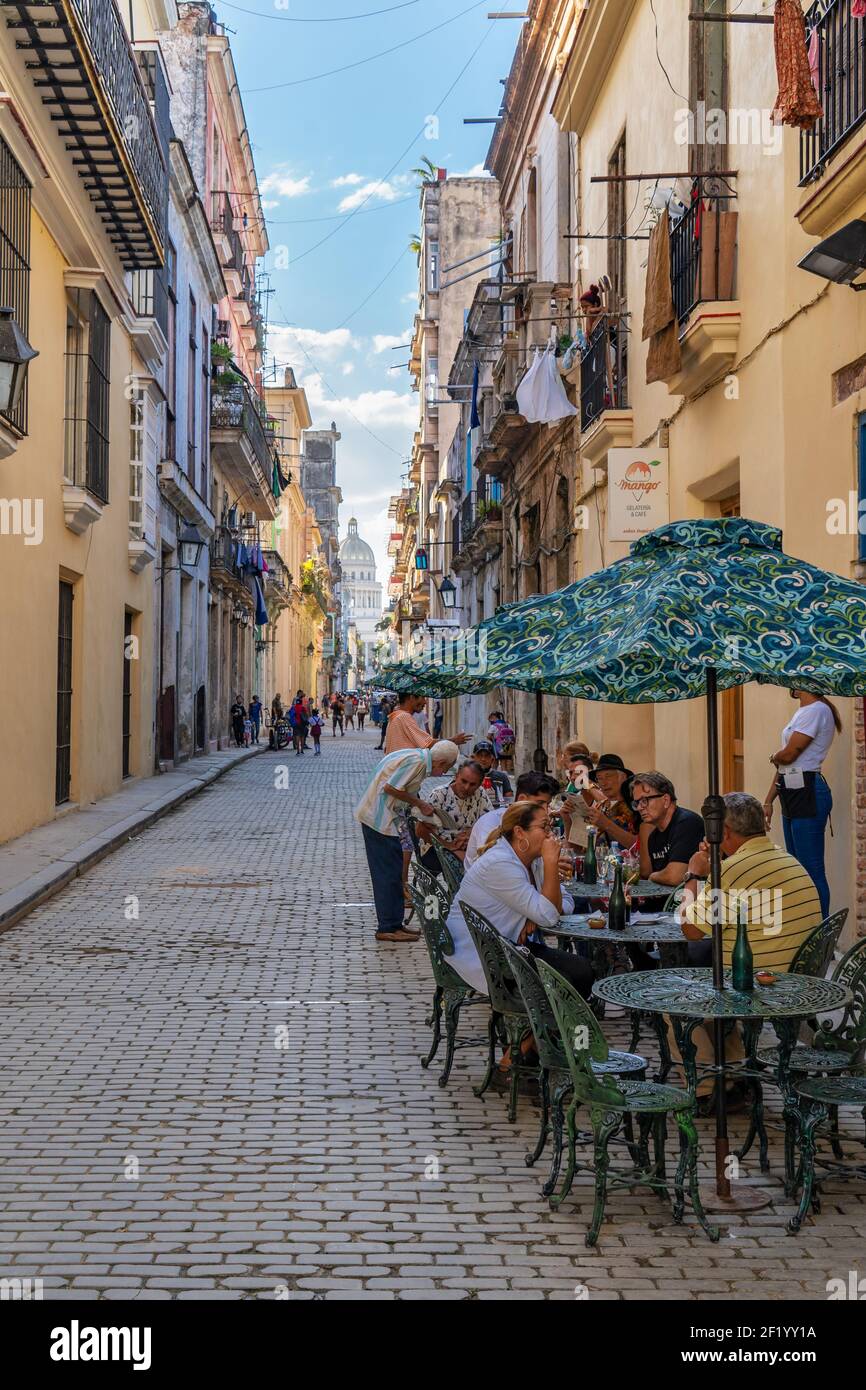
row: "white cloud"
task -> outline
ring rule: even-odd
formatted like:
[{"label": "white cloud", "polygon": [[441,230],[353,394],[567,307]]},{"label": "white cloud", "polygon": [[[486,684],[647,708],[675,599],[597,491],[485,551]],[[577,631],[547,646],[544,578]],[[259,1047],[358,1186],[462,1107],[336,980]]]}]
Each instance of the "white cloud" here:
[{"label": "white cloud", "polygon": [[373,336],[373,350],[376,355],[379,355],[394,348],[400,347],[410,341],[412,337],[412,329],[407,329],[405,333],[398,335],[394,335],[378,334]]},{"label": "white cloud", "polygon": [[264,210],[271,210],[277,208],[279,205],[279,199],[273,199],[261,198],[261,205]]},{"label": "white cloud", "polygon": [[314,329],[276,325],[269,328],[268,337],[268,348],[278,359],[297,362],[299,357],[304,358],[301,349],[305,349],[313,358],[330,363],[337,360],[348,352],[356,350],[356,344],[349,329],[343,328],[323,331]]},{"label": "white cloud", "polygon": [[413,289],[401,297],[401,303],[408,303],[417,304],[418,300],[418,289]]},{"label": "white cloud", "polygon": [[355,367],[353,362],[347,362],[342,365],[342,373],[345,377],[350,375],[355,371]]},{"label": "white cloud", "polygon": [[291,175],[285,166],[281,166],[269,174],[260,182],[259,189],[262,194],[276,194],[278,198],[293,198],[301,196],[311,191],[311,180],[309,174],[299,178]]},{"label": "white cloud", "polygon": [[486,169],[483,163],[479,162],[468,170],[450,174],[449,177],[465,177],[470,178],[491,177]]},{"label": "white cloud", "polygon": [[335,188],[348,186],[354,187],[364,183],[364,177],[357,173],[349,173],[332,180],[331,187]]},{"label": "white cloud", "polygon": [[387,181],[371,181],[356,188],[356,191],[343,198],[338,205],[338,212],[342,213],[352,211],[367,201],[393,202],[401,195],[395,184]]},{"label": "white cloud", "polygon": [[350,427],[353,418],[375,432],[392,428],[413,432],[418,426],[418,397],[412,392],[399,393],[390,389],[362,392],[358,395],[335,399],[326,388],[321,376],[311,372],[303,381],[312,413],[318,412],[323,417],[327,413],[338,421],[338,428]]}]

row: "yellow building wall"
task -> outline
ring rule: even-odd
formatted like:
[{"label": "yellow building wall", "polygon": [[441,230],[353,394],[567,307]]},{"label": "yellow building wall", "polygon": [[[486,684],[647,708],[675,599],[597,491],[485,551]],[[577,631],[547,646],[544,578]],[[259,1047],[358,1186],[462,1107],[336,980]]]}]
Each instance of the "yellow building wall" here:
[{"label": "yellow building wall", "polygon": [[42,499],[44,533],[41,545],[25,545],[22,536],[0,536],[0,700],[10,714],[11,730],[0,771],[0,843],[55,817],[58,586],[61,577],[74,582],[73,633],[72,802],[84,805],[119,789],[122,779],[122,703],[124,611],[127,607],[136,614],[133,631],[139,638],[139,655],[132,668],[133,710],[132,774],[151,774],[153,738],[151,725],[153,569],[134,576],[128,565],[128,403],[123,392],[131,363],[129,340],[114,318],[111,329],[111,364],[109,501],[100,520],[79,537],[65,526],[62,493],[64,449],[66,295],[63,278],[67,265],[35,211],[32,216],[30,340],[40,353],[30,366],[29,432],[12,455],[0,463],[0,497]]}]

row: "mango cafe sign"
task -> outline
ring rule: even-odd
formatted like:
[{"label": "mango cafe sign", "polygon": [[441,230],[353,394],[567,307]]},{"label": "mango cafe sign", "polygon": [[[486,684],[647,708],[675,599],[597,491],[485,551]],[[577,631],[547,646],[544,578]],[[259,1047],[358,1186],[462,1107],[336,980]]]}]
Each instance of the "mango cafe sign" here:
[{"label": "mango cafe sign", "polygon": [[607,537],[609,541],[632,541],[669,522],[669,451],[665,449],[638,450],[619,448],[608,451]]}]

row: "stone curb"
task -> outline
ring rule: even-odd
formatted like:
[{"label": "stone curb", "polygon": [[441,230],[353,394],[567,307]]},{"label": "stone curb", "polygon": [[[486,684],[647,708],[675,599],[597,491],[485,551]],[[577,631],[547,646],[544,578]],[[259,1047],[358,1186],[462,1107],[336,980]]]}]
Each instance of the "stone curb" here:
[{"label": "stone curb", "polygon": [[218,766],[191,776],[186,784],[161,796],[156,796],[137,812],[123,818],[101,833],[81,843],[76,849],[58,857],[49,867],[40,870],[0,895],[0,933],[6,932],[34,909],[63,889],[75,878],[94,866],[102,859],[152,825],[170,811],[208,787],[239,765],[266,750],[265,744],[246,750],[224,766]]}]

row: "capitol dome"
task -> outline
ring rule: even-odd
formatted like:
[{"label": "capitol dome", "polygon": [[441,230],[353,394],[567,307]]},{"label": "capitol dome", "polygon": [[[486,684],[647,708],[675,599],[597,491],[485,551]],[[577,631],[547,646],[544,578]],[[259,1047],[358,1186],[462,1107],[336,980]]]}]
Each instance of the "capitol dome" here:
[{"label": "capitol dome", "polygon": [[340,548],[340,559],[343,566],[356,566],[375,567],[375,557],[372,548],[358,536],[358,521],[353,517],[348,521],[348,533]]}]

